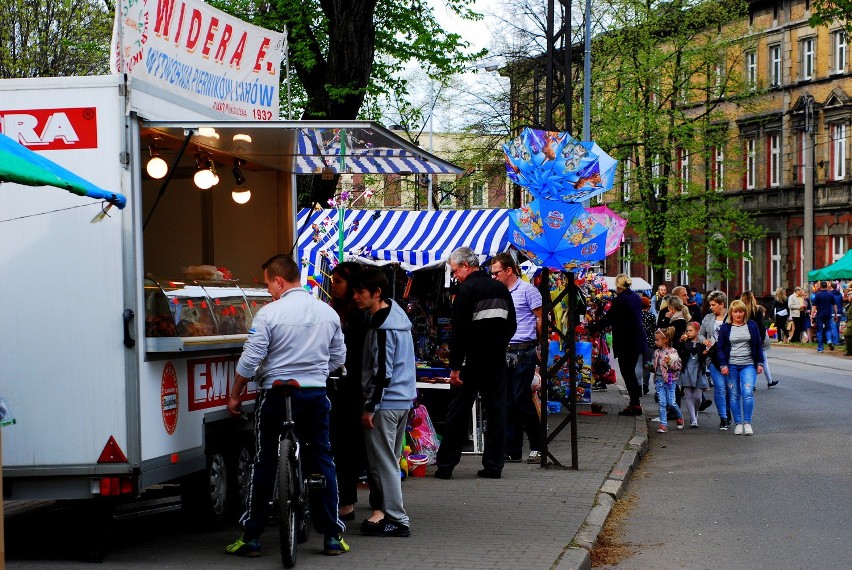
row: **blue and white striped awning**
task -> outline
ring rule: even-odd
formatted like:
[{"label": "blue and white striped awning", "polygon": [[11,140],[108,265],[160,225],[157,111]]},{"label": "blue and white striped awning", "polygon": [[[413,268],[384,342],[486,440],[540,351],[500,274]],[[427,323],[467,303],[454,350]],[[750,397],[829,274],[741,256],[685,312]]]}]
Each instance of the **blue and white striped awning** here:
[{"label": "blue and white striped awning", "polygon": [[[508,248],[508,209],[485,209],[478,210],[401,211],[375,210],[346,210],[344,216],[344,251],[346,260],[354,257],[381,263],[400,263],[404,269],[412,270],[444,262],[453,250],[462,246],[470,247],[482,256],[492,256]],[[304,208],[298,215],[298,252],[304,266],[320,268],[323,257],[336,258],[338,253],[338,210],[313,211]]]}]

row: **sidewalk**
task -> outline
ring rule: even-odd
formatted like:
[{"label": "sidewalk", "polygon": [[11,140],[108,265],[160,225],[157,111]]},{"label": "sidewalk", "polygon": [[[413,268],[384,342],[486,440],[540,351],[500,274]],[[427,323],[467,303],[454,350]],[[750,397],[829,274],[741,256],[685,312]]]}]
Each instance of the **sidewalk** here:
[{"label": "sidewalk", "polygon": [[[465,455],[449,481],[432,478],[435,466],[430,466],[427,478],[410,478],[402,483],[405,503],[412,520],[412,536],[403,540],[360,537],[356,528],[347,533],[352,550],[345,558],[346,567],[400,568],[401,553],[415,553],[411,567],[481,569],[557,568],[561,569],[590,568],[588,549],[592,546],[617,496],[647,446],[645,419],[617,416],[627,402],[614,385],[606,392],[594,392],[593,399],[608,413],[603,416],[578,415],[578,471],[551,466],[545,469],[524,463],[506,463],[501,480],[479,479],[475,473],[481,466],[481,456]],[[566,427],[550,445],[550,450],[562,465],[571,465],[570,427]],[[554,428],[565,416],[560,414],[550,419]],[[358,521],[367,513],[358,511]],[[579,411],[589,409],[581,404]]]}]

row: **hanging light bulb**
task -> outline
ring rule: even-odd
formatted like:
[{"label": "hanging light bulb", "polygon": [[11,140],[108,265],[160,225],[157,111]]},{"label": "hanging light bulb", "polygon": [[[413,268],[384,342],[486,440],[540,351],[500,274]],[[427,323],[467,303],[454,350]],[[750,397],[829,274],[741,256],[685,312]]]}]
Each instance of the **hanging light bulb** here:
[{"label": "hanging light bulb", "polygon": [[149,147],[150,158],[146,165],[146,171],[151,178],[156,179],[161,179],[168,173],[168,164],[161,158],[159,150],[158,150],[153,142]]},{"label": "hanging light bulb", "polygon": [[201,153],[196,153],[196,162],[198,169],[193,178],[194,183],[199,189],[206,190],[218,183],[218,177],[215,171],[215,167],[212,160]]},{"label": "hanging light bulb", "polygon": [[232,199],[238,204],[245,204],[251,199],[251,192],[249,189],[241,186],[247,181],[240,168],[241,165],[245,164],[244,160],[236,158],[234,161],[232,172],[234,176],[236,186],[232,189]]}]

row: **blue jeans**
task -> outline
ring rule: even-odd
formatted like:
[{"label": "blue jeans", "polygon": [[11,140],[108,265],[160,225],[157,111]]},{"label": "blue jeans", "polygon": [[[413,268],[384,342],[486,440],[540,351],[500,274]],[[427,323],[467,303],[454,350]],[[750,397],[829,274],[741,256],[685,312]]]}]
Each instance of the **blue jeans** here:
[{"label": "blue jeans", "polygon": [[728,388],[726,378],[715,365],[711,363],[708,366],[713,383],[714,395],[714,400],[720,419],[727,420],[727,416],[731,394]]},{"label": "blue jeans", "polygon": [[731,391],[731,404],[734,423],[751,423],[754,406],[754,389],[757,373],[754,364],[742,365],[729,364],[728,367],[729,372],[726,378],[728,386]]},{"label": "blue jeans", "polygon": [[836,345],[840,343],[839,332],[838,321],[834,319],[829,321],[830,324],[828,334],[828,342]]},{"label": "blue jeans", "polygon": [[506,437],[506,453],[513,458],[517,458],[521,456],[523,445],[523,432],[527,434],[531,451],[540,451],[541,425],[532,397],[531,384],[533,380],[537,361],[537,354],[535,348],[519,351],[509,351],[510,355],[518,356],[514,367],[508,369]]},{"label": "blue jeans", "polygon": [[817,331],[816,335],[817,339],[817,345],[818,351],[823,351],[823,343],[826,342],[833,344],[833,341],[830,335],[831,325],[831,319],[824,319],[818,318],[816,321]]},{"label": "blue jeans", "polygon": [[671,406],[676,412],[679,419],[682,419],[682,413],[676,401],[676,383],[667,384],[659,377],[655,377],[654,385],[659,402],[660,420],[661,425],[667,426],[667,406]]},{"label": "blue jeans", "polygon": [[[334,462],[331,455],[329,437],[329,422],[330,402],[324,388],[311,388],[291,391],[291,402],[296,434],[302,446],[303,454],[303,472],[322,474],[327,482],[323,489],[310,492],[311,514],[316,530],[325,535],[336,535],[346,528],[338,517],[338,493]],[[245,540],[250,540],[262,534],[269,516],[269,505],[273,497],[274,485],[278,467],[278,451],[285,409],[285,388],[272,388],[260,391],[255,414],[255,460],[251,470],[251,479],[247,510],[239,520],[244,530]]]}]

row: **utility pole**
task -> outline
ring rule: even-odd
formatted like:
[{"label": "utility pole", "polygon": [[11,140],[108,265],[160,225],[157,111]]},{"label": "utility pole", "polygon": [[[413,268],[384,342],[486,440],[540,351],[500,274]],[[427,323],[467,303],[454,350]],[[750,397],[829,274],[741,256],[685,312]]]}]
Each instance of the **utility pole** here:
[{"label": "utility pole", "polygon": [[806,282],[808,273],[814,268],[814,154],[815,132],[814,109],[814,98],[808,94],[805,104],[805,127],[807,146],[804,150],[805,158],[804,216],[803,225],[803,274]]}]

